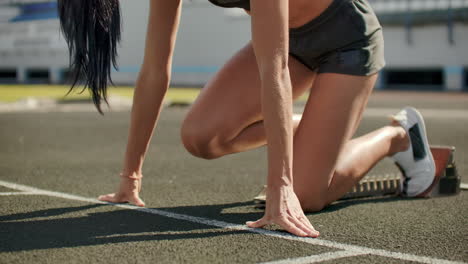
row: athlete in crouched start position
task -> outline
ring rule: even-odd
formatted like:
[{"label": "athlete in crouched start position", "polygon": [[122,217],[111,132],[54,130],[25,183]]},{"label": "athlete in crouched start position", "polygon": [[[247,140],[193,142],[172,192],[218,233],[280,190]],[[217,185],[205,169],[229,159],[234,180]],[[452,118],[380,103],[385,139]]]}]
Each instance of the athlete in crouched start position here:
[{"label": "athlete in crouched start position", "polygon": [[[401,189],[408,196],[416,196],[427,190],[434,179],[435,167],[427,140],[423,119],[414,108],[406,108],[396,115],[391,124],[357,138],[352,138],[359,124],[379,71],[384,66],[382,29],[367,0],[210,0],[213,4],[223,7],[237,7],[245,9],[251,16],[252,40],[236,53],[203,89],[184,120],[181,131],[182,141],[188,151],[197,157],[211,159],[238,152],[249,150],[267,144],[268,150],[267,200],[264,216],[259,220],[247,223],[248,227],[259,228],[274,222],[295,235],[315,237],[319,235],[303,212],[318,211],[344,195],[378,162],[388,156],[393,156],[407,178]],[[144,59],[135,89],[128,142],[119,187],[116,193],[100,196],[99,200],[119,203],[128,202],[140,206],[145,205],[139,196],[142,180],[142,167],[146,152],[161,110],[161,105],[171,78],[171,64],[183,0],[151,0]],[[72,66],[77,80],[84,79],[93,94],[93,100],[101,113],[100,102],[106,99],[106,90],[111,68],[117,54],[116,45],[120,38],[119,0],[59,0],[59,9],[62,28],[70,48]],[[293,119],[292,101],[307,91],[311,92],[301,118]]]}]

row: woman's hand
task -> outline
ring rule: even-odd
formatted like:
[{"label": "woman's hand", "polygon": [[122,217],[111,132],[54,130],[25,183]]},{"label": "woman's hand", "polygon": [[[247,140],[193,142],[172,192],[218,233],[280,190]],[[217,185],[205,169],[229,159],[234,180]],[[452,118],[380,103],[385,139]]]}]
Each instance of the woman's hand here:
[{"label": "woman's hand", "polygon": [[291,186],[281,186],[283,187],[272,189],[267,189],[267,197],[265,213],[262,218],[254,222],[246,222],[247,226],[253,228],[260,228],[266,225],[273,224],[277,224],[292,234],[303,237],[319,237],[319,232],[315,230],[306,216],[305,216],[298,199]]},{"label": "woman's hand", "polygon": [[139,194],[141,187],[142,177],[140,176],[138,177],[121,177],[121,179],[118,191],[114,193],[98,196],[98,200],[107,202],[116,203],[130,203],[137,206],[144,207],[145,203],[140,199]]}]

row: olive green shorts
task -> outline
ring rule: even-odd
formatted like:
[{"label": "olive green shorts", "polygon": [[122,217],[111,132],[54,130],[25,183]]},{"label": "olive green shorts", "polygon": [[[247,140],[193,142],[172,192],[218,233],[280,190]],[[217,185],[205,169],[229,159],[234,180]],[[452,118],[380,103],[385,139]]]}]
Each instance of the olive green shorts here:
[{"label": "olive green shorts", "polygon": [[367,0],[334,0],[330,6],[320,15],[304,25],[298,28],[294,28],[290,29],[290,55],[297,59],[310,69],[322,73],[335,73],[364,76],[374,74],[383,68],[385,64],[384,55],[384,43],[381,26],[376,16]]}]

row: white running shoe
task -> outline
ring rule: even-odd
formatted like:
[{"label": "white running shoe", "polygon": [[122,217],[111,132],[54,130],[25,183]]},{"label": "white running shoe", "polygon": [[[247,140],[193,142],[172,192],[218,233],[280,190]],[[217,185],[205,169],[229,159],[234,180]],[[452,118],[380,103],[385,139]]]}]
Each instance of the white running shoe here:
[{"label": "white running shoe", "polygon": [[410,197],[425,196],[424,193],[427,193],[428,189],[432,187],[432,184],[435,178],[435,163],[431,152],[426,133],[426,129],[422,115],[414,108],[410,107],[406,107],[391,118],[399,123],[406,131],[410,140],[410,144],[408,149],[402,152],[399,152],[391,157],[402,172],[402,178],[400,182],[400,191],[402,196]]}]

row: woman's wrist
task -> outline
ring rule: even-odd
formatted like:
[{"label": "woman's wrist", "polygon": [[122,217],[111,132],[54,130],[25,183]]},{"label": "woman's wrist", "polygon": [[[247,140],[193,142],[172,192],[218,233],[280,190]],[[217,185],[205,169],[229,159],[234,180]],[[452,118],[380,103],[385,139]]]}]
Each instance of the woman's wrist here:
[{"label": "woman's wrist", "polygon": [[135,179],[141,179],[143,176],[141,170],[140,172],[134,171],[133,172],[129,171],[123,171],[120,173],[120,177],[124,178]]},{"label": "woman's wrist", "polygon": [[[292,164],[292,160],[288,156],[284,157],[278,157],[277,153],[270,153],[273,154],[269,161],[267,182],[267,186],[273,188],[279,188],[293,186],[293,181]],[[276,162],[274,158],[286,160],[283,162]]]},{"label": "woman's wrist", "polygon": [[278,186],[267,186],[266,194],[267,200],[267,204],[269,200],[270,205],[275,206],[279,205],[277,203],[281,201],[286,197],[291,196],[289,195],[294,194],[294,190],[292,185],[280,185]]},{"label": "woman's wrist", "polygon": [[[292,177],[282,176],[280,177],[276,177],[273,179],[268,179],[267,184],[268,187],[266,188],[272,188],[276,189],[284,187],[288,187],[293,185],[293,181]],[[273,178],[272,176],[271,178]]]},{"label": "woman's wrist", "polygon": [[279,180],[273,181],[269,181],[267,184],[267,193],[277,193],[285,189],[292,189],[293,187],[292,179],[287,179],[289,180],[285,180],[277,181]]}]

